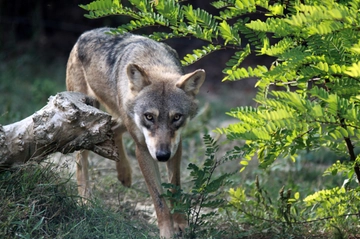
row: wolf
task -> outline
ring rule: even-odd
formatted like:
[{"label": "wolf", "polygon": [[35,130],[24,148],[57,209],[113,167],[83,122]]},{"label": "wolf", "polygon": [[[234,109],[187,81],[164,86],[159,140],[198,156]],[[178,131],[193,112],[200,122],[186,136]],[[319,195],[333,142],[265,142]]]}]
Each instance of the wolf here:
[{"label": "wolf", "polygon": [[[205,79],[205,71],[201,69],[185,74],[175,50],[165,43],[157,42],[148,38],[130,33],[118,34],[110,34],[112,28],[100,28],[85,32],[79,38],[71,51],[67,64],[66,77],[67,90],[81,92],[92,97],[110,113],[116,123],[113,129],[115,133],[115,142],[118,148],[120,160],[116,162],[117,176],[124,186],[131,187],[131,168],[123,144],[122,135],[128,131],[136,145],[136,157],[155,207],[161,238],[170,238],[176,233],[181,233],[187,226],[186,218],[181,214],[171,214],[171,210],[162,196],[163,193],[161,183],[158,162],[166,163],[169,182],[180,187],[180,165],[182,153],[181,132],[188,123],[197,113],[198,104],[196,97]],[[85,198],[91,197],[88,170],[88,151],[81,151],[77,156],[77,178],[79,194]]]}]

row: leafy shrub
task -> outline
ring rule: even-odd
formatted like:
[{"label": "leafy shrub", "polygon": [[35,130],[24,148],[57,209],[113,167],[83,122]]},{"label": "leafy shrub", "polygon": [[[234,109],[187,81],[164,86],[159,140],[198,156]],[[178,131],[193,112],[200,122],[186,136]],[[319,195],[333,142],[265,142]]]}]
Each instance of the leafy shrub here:
[{"label": "leafy shrub", "polygon": [[185,233],[185,238],[197,238],[198,235],[202,235],[202,237],[216,237],[223,236],[227,233],[221,230],[217,227],[212,227],[211,224],[215,222],[210,219],[219,213],[213,210],[227,205],[225,192],[220,189],[229,184],[229,178],[233,173],[226,173],[219,176],[215,176],[215,171],[221,165],[232,159],[236,158],[235,154],[227,154],[222,157],[218,158],[217,153],[219,149],[217,142],[208,135],[204,135],[204,141],[206,148],[205,154],[206,158],[202,166],[198,166],[191,163],[188,165],[188,169],[192,178],[192,186],[189,192],[185,192],[177,186],[171,184],[165,183],[162,185],[168,190],[164,196],[172,202],[173,206],[172,212],[185,214],[188,221],[189,227]]}]

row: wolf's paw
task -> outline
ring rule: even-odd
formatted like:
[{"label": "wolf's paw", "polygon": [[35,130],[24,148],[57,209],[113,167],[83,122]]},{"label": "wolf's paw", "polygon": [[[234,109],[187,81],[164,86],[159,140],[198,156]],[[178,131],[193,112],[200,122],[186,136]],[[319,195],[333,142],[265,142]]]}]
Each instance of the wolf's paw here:
[{"label": "wolf's paw", "polygon": [[126,187],[130,187],[132,183],[132,171],[129,163],[128,160],[124,160],[116,162],[117,176],[118,180]]},{"label": "wolf's paw", "polygon": [[117,177],[120,182],[121,182],[123,186],[128,187],[130,187],[132,185],[132,181],[131,174],[125,174],[127,173],[119,175],[117,176],[119,177]]},{"label": "wolf's paw", "polygon": [[92,196],[92,191],[90,187],[91,186],[83,187],[79,186],[78,188],[78,192],[80,197],[80,201],[84,204],[88,204],[91,199],[93,195]]},{"label": "wolf's paw", "polygon": [[183,236],[185,231],[188,226],[187,220],[186,220],[184,215],[180,214],[174,214],[173,217],[174,225],[174,229],[177,236]]}]

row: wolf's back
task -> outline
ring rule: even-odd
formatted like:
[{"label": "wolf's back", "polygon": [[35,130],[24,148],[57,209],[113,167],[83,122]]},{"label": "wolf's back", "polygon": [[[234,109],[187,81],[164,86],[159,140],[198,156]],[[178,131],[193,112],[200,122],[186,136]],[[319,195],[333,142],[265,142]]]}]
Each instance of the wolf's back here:
[{"label": "wolf's back", "polygon": [[130,63],[134,63],[142,66],[146,70],[151,70],[152,67],[160,65],[182,74],[183,72],[178,56],[175,50],[165,44],[157,42],[148,38],[141,36],[128,33],[114,35],[109,33],[113,29],[109,28],[99,28],[86,32],[80,36],[76,44],[79,59],[85,67],[94,62],[103,62],[107,64],[103,66],[108,69],[123,68]]}]

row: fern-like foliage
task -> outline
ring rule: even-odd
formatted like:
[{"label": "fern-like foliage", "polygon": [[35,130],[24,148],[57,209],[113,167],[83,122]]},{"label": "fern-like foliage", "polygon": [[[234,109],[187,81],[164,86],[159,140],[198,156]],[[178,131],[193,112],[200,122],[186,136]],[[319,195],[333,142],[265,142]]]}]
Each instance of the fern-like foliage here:
[{"label": "fern-like foliage", "polygon": [[186,66],[191,64],[197,61],[213,52],[221,49],[221,46],[219,45],[215,46],[211,44],[207,45],[209,46],[203,46],[203,48],[201,49],[197,49],[193,50],[193,54],[187,54],[182,61],[181,60],[182,65]]},{"label": "fern-like foliage", "polygon": [[314,218],[315,220],[320,217],[325,218],[331,218],[327,224],[331,224],[335,225],[345,217],[357,216],[358,212],[357,202],[359,201],[360,197],[360,193],[358,189],[347,190],[344,185],[343,187],[337,187],[330,189],[321,190],[311,195],[307,196],[304,200],[307,207],[314,209]]},{"label": "fern-like foliage", "polygon": [[219,167],[219,166],[228,161],[234,159],[233,157],[236,153],[230,155],[227,154],[220,158],[216,157],[220,147],[215,140],[206,134],[203,138],[206,147],[205,154],[206,158],[201,167],[192,163],[188,165],[188,169],[192,178],[193,185],[190,191],[186,192],[179,188],[171,184],[162,184],[168,190],[163,196],[172,201],[174,205],[173,212],[185,214],[187,217],[189,228],[183,236],[186,238],[194,238],[198,235],[206,235],[208,229],[203,229],[206,225],[210,226],[207,220],[217,214],[215,211],[211,211],[204,213],[204,209],[214,209],[225,206],[226,202],[223,191],[218,190],[229,183],[229,177],[233,175],[236,172],[228,173],[224,173],[217,177],[213,174]]}]

